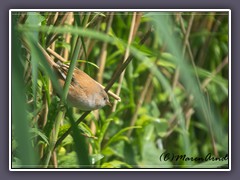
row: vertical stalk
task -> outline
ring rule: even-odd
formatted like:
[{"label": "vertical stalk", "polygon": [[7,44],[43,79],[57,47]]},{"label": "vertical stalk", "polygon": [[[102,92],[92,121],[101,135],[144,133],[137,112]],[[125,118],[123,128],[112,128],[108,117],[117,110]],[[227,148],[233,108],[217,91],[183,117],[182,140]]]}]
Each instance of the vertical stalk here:
[{"label": "vertical stalk", "polygon": [[[145,85],[141,93],[136,107],[133,115],[130,122],[130,126],[133,126],[135,123],[137,119],[139,110],[141,107],[146,96],[147,92],[147,90],[148,90],[152,80],[152,76],[151,72],[150,72],[145,83]],[[133,129],[129,129],[128,133],[127,134],[129,137],[131,134]]]},{"label": "vertical stalk", "polygon": [[[77,60],[78,55],[80,51],[81,42],[81,38],[79,35],[78,37],[75,48],[74,55],[73,53],[73,58],[70,64],[66,79],[63,89],[63,92],[60,104],[60,106],[64,104],[67,98],[67,96],[73,73]],[[65,114],[65,110],[62,111],[60,110],[56,118],[55,122],[55,133],[53,133],[52,140],[50,144],[50,148],[48,153],[47,158],[44,165],[45,169],[48,166],[50,159],[51,156],[55,146],[56,141],[57,141],[60,125],[61,121]]]},{"label": "vertical stalk", "polygon": [[[105,67],[107,54],[107,50],[108,44],[107,42],[103,42],[100,54],[99,65],[99,70],[97,76],[97,83],[98,81],[101,85],[103,81],[103,75]],[[105,30],[105,34],[108,34],[110,30],[112,24],[114,13],[112,12],[108,14],[110,15],[109,16],[107,21],[107,25]],[[91,130],[94,135],[96,132],[96,126],[94,122],[92,120],[91,125]],[[98,119],[99,119],[99,112],[97,109],[95,112],[94,110],[95,118]]]},{"label": "vertical stalk", "polygon": [[[123,64],[126,61],[129,56],[129,48],[132,41],[134,37],[133,36],[135,24],[136,18],[136,12],[133,13],[133,14],[131,26],[129,34],[128,42],[126,50],[124,57],[124,59]],[[119,81],[119,85],[117,89],[116,94],[117,95],[119,96],[122,86],[123,79],[125,74],[125,69],[120,76]],[[113,112],[116,110],[117,102],[119,101],[115,100],[112,108],[112,112]]]}]

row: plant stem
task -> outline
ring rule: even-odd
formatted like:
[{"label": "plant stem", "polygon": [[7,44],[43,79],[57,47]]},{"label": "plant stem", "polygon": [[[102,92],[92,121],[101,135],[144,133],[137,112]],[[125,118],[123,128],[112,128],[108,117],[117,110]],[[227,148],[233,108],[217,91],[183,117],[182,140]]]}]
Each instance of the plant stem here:
[{"label": "plant stem", "polygon": [[[67,96],[73,73],[77,60],[78,54],[80,50],[81,40],[80,35],[77,40],[74,53],[73,58],[70,64],[66,79],[63,89],[63,92],[60,104],[60,106],[64,104],[67,98]],[[65,112],[63,111],[59,111],[55,121],[56,122],[55,127],[55,133],[53,134],[52,141],[50,144],[49,150],[46,161],[45,162],[45,167],[47,167],[49,163],[51,155],[55,148],[55,142],[57,141],[59,129],[61,121],[64,116]]]},{"label": "plant stem", "polygon": [[[126,61],[129,56],[130,52],[129,53],[130,49],[129,48],[134,38],[134,30],[136,18],[136,12],[133,13],[132,21],[129,34],[127,47],[125,53],[124,58],[124,62]],[[122,86],[123,79],[125,74],[125,69],[121,74],[119,80],[119,84],[117,89],[116,94],[119,96]],[[113,104],[112,111],[113,112],[115,112],[117,104],[118,101],[115,100]]]}]

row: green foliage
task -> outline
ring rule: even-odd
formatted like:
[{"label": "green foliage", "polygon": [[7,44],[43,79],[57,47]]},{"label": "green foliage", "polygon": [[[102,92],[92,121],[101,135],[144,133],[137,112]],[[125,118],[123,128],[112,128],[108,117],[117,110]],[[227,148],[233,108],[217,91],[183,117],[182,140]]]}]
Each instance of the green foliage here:
[{"label": "green foliage", "polygon": [[[189,157],[204,157],[210,153],[223,158],[228,152],[228,115],[229,75],[228,62],[228,14],[209,13],[205,15],[194,13],[176,13],[146,12],[139,15],[134,25],[132,21],[133,13],[84,12],[67,13],[45,12],[39,13],[33,12],[25,13],[21,12],[18,17],[13,15],[12,29],[12,128],[12,162],[13,168],[39,167],[78,168],[226,168],[229,161],[209,161],[205,162],[168,160],[160,161],[160,155],[166,152],[176,155],[185,154]],[[119,87],[121,102],[116,103],[116,110],[112,107],[104,107],[96,113],[90,113],[80,124],[75,123],[84,113],[76,109],[67,107],[65,100],[72,74],[70,71],[68,81],[64,90],[60,90],[56,76],[52,71],[38,47],[39,42],[46,50],[48,47],[65,58],[72,68],[76,66],[82,69],[105,86],[109,83],[123,62],[127,50],[133,58],[126,68],[121,81],[117,78],[110,90],[116,92]],[[71,127],[71,133],[65,137],[61,143],[54,147],[57,140],[64,136]],[[131,26],[134,26],[135,32],[129,36]],[[20,49],[20,44],[28,50]],[[110,97],[110,101],[114,104],[114,98]],[[139,42],[146,37],[144,44]],[[54,88],[53,92],[50,83],[51,80]],[[98,73],[103,67],[103,74]],[[129,38],[133,40],[128,46]],[[25,47],[25,40],[29,47]],[[186,32],[189,27],[190,31]]]}]

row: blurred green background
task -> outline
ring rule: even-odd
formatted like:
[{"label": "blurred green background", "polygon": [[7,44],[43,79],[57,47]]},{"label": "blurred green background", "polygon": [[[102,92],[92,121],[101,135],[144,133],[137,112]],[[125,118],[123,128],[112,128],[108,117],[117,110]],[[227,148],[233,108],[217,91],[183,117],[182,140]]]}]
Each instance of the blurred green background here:
[{"label": "blurred green background", "polygon": [[[228,62],[229,44],[229,12],[18,12],[14,11],[11,18],[12,62],[11,66],[12,72],[12,135],[11,139],[12,155],[12,168],[228,168],[228,160],[200,161],[178,160],[176,155],[185,155],[189,157],[205,158],[207,154],[211,153],[212,157],[221,158],[228,154],[229,144],[229,82],[228,78],[229,72]],[[60,55],[67,62],[77,62],[77,66],[106,87],[111,80],[115,84],[109,89],[121,97],[121,102],[117,102],[113,97],[109,98],[114,107],[105,107],[97,111],[92,112],[79,124],[74,123],[84,112],[74,108],[62,107],[60,99],[53,91],[52,82],[56,82],[54,74],[45,62],[43,54],[38,48],[37,43],[41,44],[54,59],[59,60],[48,51],[48,48]],[[117,79],[112,79],[126,59],[132,60]],[[54,148],[56,142],[71,126],[73,127],[70,134]],[[165,152],[176,156],[171,160],[160,160],[160,155]]]}]

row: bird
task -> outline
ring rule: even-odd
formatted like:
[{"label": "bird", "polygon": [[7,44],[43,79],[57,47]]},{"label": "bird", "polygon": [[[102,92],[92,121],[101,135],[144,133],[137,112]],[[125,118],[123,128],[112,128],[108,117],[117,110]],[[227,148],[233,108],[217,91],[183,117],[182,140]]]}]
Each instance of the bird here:
[{"label": "bird", "polygon": [[[83,71],[75,67],[73,73],[72,79],[69,88],[67,97],[67,101],[70,106],[75,107],[81,110],[86,111],[90,111],[94,110],[99,109],[107,105],[111,106],[107,92],[104,90],[103,86],[96,81]],[[68,71],[69,67],[69,66],[59,61],[58,62],[54,62],[53,60],[48,54],[42,47],[42,46],[38,44],[39,47],[45,56],[48,63],[53,71],[56,73],[59,84],[62,89],[64,86]]]}]

